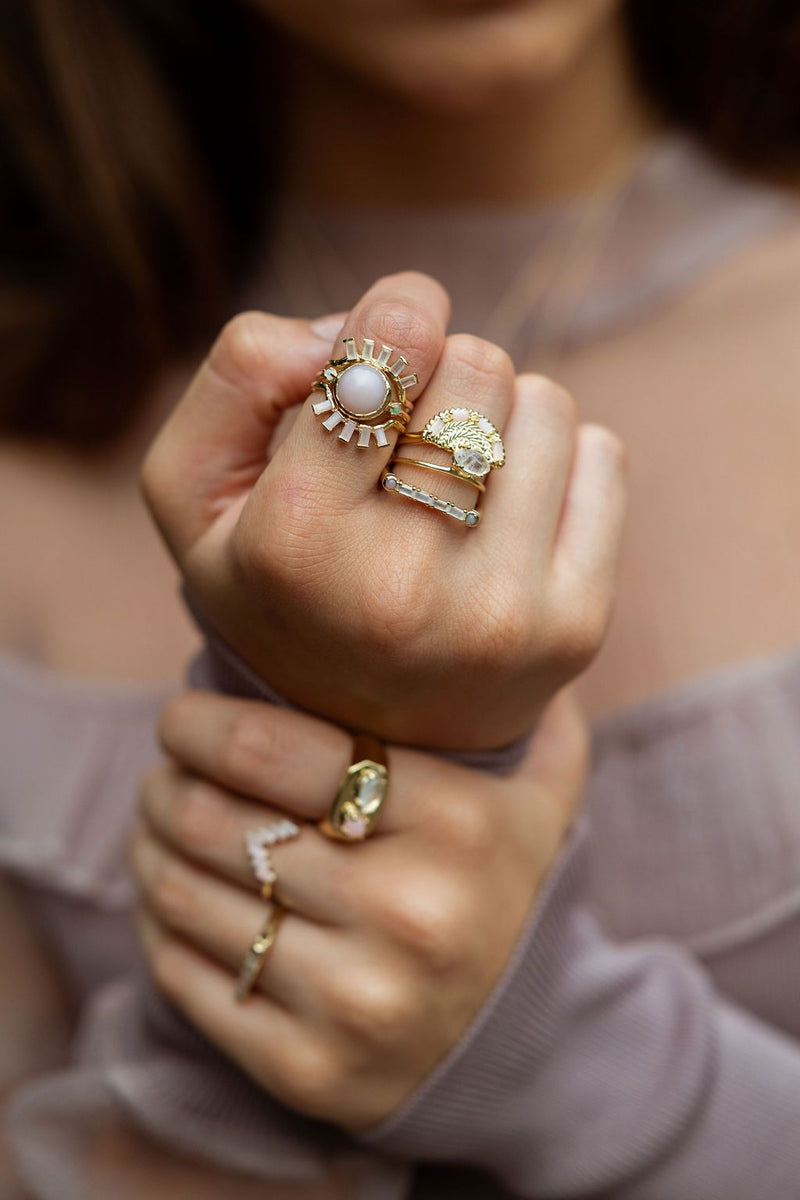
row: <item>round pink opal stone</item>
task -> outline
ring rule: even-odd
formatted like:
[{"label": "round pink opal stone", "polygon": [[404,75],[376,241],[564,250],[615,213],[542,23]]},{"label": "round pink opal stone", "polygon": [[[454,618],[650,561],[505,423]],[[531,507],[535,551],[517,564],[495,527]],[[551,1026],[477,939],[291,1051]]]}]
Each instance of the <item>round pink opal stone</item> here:
[{"label": "round pink opal stone", "polygon": [[389,388],[388,382],[380,370],[366,363],[356,363],[343,371],[336,384],[337,397],[344,408],[355,415],[360,416],[378,412],[385,403]]}]

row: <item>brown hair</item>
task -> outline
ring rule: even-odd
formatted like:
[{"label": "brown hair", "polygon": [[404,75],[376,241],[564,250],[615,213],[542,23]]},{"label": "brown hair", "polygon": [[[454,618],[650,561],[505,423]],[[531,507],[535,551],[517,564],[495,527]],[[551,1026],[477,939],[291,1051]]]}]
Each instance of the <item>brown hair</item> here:
[{"label": "brown hair", "polygon": [[[29,0],[0,4],[0,427],[13,435],[89,447],[104,445],[128,427],[156,372],[202,344],[235,304],[236,291],[253,256],[276,186],[267,166],[279,157],[274,141],[281,124],[265,23],[234,0]],[[729,159],[748,169],[796,171],[800,164],[800,1],[787,0],[625,0],[630,37],[644,85],[670,120],[683,125]]]},{"label": "brown hair", "polygon": [[159,368],[197,346],[225,315],[264,218],[269,191],[266,111],[273,100],[264,85],[263,24],[226,0],[29,0],[0,5],[0,425],[17,436],[61,441],[84,447],[105,444],[130,425],[136,407]]},{"label": "brown hair", "polygon": [[628,29],[642,85],[670,120],[692,132],[727,161],[743,170],[796,179],[800,171],[800,0],[625,0]]}]

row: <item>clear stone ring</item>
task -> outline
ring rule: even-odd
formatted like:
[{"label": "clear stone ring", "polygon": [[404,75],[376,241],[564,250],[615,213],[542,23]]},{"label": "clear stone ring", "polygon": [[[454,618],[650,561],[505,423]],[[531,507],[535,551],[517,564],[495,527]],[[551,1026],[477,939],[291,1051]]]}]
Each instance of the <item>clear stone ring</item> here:
[{"label": "clear stone ring", "polygon": [[383,344],[376,353],[374,339],[364,337],[360,351],[353,337],[344,339],[345,357],[328,361],[311,387],[322,395],[312,403],[313,413],[324,418],[322,424],[329,432],[337,432],[340,442],[349,443],[355,438],[357,447],[365,449],[373,442],[379,447],[389,446],[389,430],[405,431],[413,405],[406,393],[418,384],[418,377],[414,372],[406,373],[409,361],[400,355],[392,361],[396,351]]},{"label": "clear stone ring", "polygon": [[346,771],[327,816],[319,824],[319,829],[325,836],[339,841],[352,842],[362,841],[371,833],[387,794],[388,786],[388,768],[385,748],[377,739],[364,735],[357,735],[354,740],[353,753],[353,762]]},{"label": "clear stone ring", "polygon": [[[450,408],[436,414],[430,419],[422,431],[403,433],[398,444],[426,443],[452,452],[452,463],[450,467],[444,468],[448,473],[483,490],[483,482],[492,470],[502,468],[506,460],[504,444],[500,433],[491,421],[481,413],[464,408]],[[434,469],[443,469],[433,464],[425,464],[409,460],[416,465],[430,466]]]}]

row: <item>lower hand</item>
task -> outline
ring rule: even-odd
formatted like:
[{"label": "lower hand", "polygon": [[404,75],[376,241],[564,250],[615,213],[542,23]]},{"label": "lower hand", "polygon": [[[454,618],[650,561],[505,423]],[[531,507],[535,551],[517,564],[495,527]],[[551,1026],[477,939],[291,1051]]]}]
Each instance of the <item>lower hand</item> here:
[{"label": "lower hand", "polygon": [[[586,742],[582,724],[566,695],[549,707],[525,759],[512,777],[496,779],[411,750],[390,748],[390,791],[372,837],[354,846],[327,840],[314,825],[327,811],[352,752],[351,738],[337,728],[305,715],[203,693],[187,693],[169,704],[161,724],[162,743],[172,760],[149,775],[142,793],[143,828],[132,854],[144,901],[140,930],[154,978],[177,1007],[260,1085],[291,1108],[357,1132],[388,1118],[459,1040],[499,979],[569,825],[584,782]],[[272,848],[278,879],[274,896],[287,911],[253,994],[241,1005],[234,1001],[234,975],[267,914],[244,850],[244,834],[287,813],[307,823],[297,839]]]}]

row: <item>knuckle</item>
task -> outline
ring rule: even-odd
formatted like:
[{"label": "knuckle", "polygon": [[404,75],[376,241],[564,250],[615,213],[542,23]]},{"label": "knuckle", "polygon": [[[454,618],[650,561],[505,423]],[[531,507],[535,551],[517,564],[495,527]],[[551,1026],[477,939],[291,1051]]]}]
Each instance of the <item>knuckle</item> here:
[{"label": "knuckle", "polygon": [[407,358],[412,365],[417,358],[427,357],[431,347],[438,339],[439,331],[432,318],[421,310],[412,308],[403,296],[395,300],[385,299],[374,302],[364,314],[369,324],[369,335],[389,345]]},{"label": "knuckle", "polygon": [[157,734],[159,743],[165,751],[170,752],[171,748],[175,745],[176,737],[187,725],[191,718],[193,700],[191,692],[180,692],[170,698],[161,710],[158,721]]},{"label": "knuckle", "polygon": [[297,1042],[292,1045],[290,1059],[284,1065],[281,1089],[285,1101],[289,1106],[310,1116],[322,1118],[330,1117],[340,1103],[346,1082],[344,1068],[332,1051],[323,1046]]},{"label": "knuckle", "polygon": [[238,388],[246,389],[260,382],[268,365],[274,319],[263,313],[254,310],[238,314],[229,320],[220,332],[209,354],[209,365],[225,381]]},{"label": "knuckle", "polygon": [[172,812],[172,835],[177,844],[189,851],[223,845],[230,841],[231,831],[226,808],[220,804],[215,789],[201,778],[192,778],[185,781],[179,789]]},{"label": "knuckle", "polygon": [[458,796],[448,795],[444,803],[440,803],[430,817],[431,832],[436,836],[438,843],[453,851],[462,859],[472,859],[484,855],[487,847],[494,838],[496,829],[496,815],[486,797],[473,796],[463,791]]},{"label": "knuckle", "polygon": [[279,739],[272,722],[267,719],[267,715],[248,706],[236,713],[228,723],[219,747],[219,763],[222,776],[233,781],[246,781],[260,778],[268,767],[272,775],[279,760]]},{"label": "knuckle", "polygon": [[627,469],[627,449],[621,438],[611,430],[604,426],[591,423],[586,423],[580,429],[581,438],[592,443],[594,449],[608,458],[621,473]]},{"label": "knuckle", "polygon": [[570,676],[587,667],[597,654],[603,642],[610,617],[611,599],[599,588],[586,586],[581,602],[574,605],[568,617],[560,622],[554,658]]},{"label": "knuckle", "polygon": [[574,428],[577,423],[577,412],[575,402],[571,394],[548,377],[534,374],[526,374],[519,377],[518,386],[528,401],[536,404],[542,416],[549,417],[552,423],[557,426],[569,425]]},{"label": "knuckle", "polygon": [[153,872],[147,889],[149,901],[156,912],[170,926],[181,925],[194,910],[194,902],[189,878],[183,866],[169,855],[163,855]]},{"label": "knuckle", "polygon": [[456,334],[448,337],[445,354],[471,374],[479,377],[479,383],[489,383],[494,387],[499,379],[506,382],[510,385],[514,377],[514,368],[511,358],[505,350],[496,344],[475,336],[464,334]]},{"label": "knuckle", "polygon": [[419,1010],[410,988],[391,974],[371,968],[350,972],[343,986],[336,989],[331,1005],[333,1018],[339,1028],[356,1040],[378,1046],[391,1045],[402,1039],[419,1018]]},{"label": "knuckle", "polygon": [[459,967],[463,960],[463,950],[469,917],[464,896],[454,881],[439,875],[432,879],[419,880],[416,887],[406,886],[384,913],[384,920],[391,938],[407,949],[435,973],[447,973]]}]

